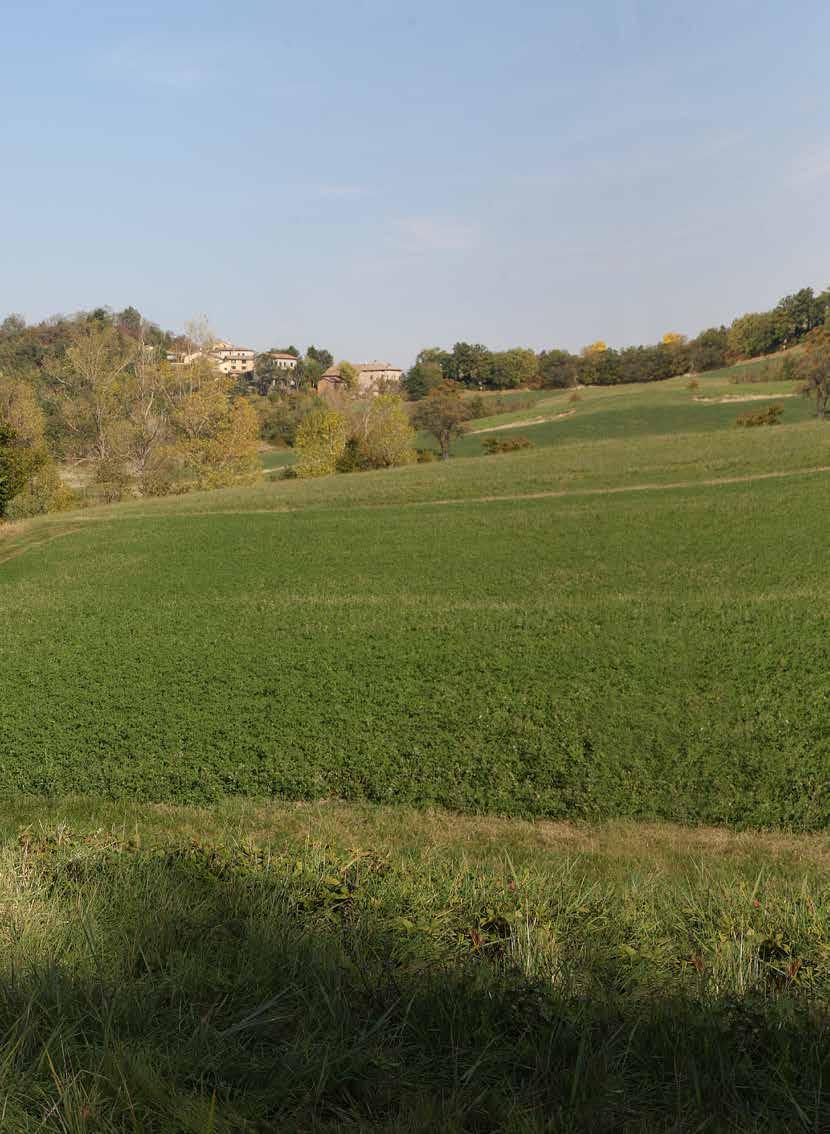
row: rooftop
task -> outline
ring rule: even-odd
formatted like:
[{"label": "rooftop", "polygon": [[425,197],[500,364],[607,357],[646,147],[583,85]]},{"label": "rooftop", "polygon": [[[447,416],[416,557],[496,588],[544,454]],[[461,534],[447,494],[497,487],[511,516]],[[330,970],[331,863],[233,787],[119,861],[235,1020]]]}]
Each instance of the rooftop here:
[{"label": "rooftop", "polygon": [[[399,368],[392,365],[391,363],[383,361],[374,361],[364,363],[354,364],[356,371],[360,374],[387,371],[401,372]],[[327,369],[322,376],[322,378],[340,378],[340,364],[334,364]]]}]

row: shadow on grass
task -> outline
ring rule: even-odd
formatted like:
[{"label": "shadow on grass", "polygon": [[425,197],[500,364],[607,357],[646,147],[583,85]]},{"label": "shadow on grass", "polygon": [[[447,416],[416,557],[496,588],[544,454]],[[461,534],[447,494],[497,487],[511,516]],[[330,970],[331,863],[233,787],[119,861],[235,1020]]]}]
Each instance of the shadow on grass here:
[{"label": "shadow on grass", "polygon": [[430,956],[403,919],[360,910],[342,879],[305,878],[300,867],[275,871],[258,860],[232,862],[211,852],[127,853],[121,850],[66,855],[48,852],[30,858],[33,882],[28,923],[5,941],[0,989],[0,1089],[5,1130],[128,1131],[520,1131],[817,1131],[830,1128],[828,1024],[810,1005],[788,997],[727,998],[711,990],[697,1000],[656,996],[606,964],[590,993],[528,977],[509,964],[504,949],[457,948]]}]

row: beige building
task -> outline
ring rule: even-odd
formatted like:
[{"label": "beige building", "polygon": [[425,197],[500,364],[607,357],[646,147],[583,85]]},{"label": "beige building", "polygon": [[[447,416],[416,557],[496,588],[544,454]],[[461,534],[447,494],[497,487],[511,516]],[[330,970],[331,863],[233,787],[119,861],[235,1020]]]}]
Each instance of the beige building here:
[{"label": "beige building", "polygon": [[[389,387],[400,384],[404,372],[390,363],[381,361],[374,361],[354,365],[357,372],[357,392],[374,395]],[[327,369],[321,377],[317,385],[317,391],[321,396],[338,390],[343,385],[339,365],[335,364]]]},{"label": "beige building", "polygon": [[217,341],[207,354],[216,364],[218,369],[224,373],[233,375],[253,373],[255,366],[255,352],[251,349],[232,345],[223,341]]}]

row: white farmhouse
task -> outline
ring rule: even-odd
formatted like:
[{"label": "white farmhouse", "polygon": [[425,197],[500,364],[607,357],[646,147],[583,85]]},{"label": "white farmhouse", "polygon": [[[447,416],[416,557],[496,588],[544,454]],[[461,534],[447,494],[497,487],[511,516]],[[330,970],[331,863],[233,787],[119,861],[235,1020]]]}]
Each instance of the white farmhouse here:
[{"label": "white farmhouse", "polygon": [[267,354],[274,362],[275,366],[279,369],[287,371],[292,371],[296,369],[298,360],[295,356],[289,353],[272,351]]}]

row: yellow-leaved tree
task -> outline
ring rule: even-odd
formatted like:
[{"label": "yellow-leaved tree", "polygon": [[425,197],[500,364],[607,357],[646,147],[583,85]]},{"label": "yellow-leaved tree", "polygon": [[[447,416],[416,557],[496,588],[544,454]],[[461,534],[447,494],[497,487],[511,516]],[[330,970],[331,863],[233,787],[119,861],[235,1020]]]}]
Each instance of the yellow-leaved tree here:
[{"label": "yellow-leaved tree", "polygon": [[348,422],[343,414],[331,410],[317,409],[308,414],[301,423],[296,434],[295,447],[300,454],[300,458],[295,467],[297,477],[308,478],[326,476],[335,472],[339,461],[343,455],[348,437]]},{"label": "yellow-leaved tree", "polygon": [[598,354],[605,353],[608,349],[606,342],[602,340],[598,340],[586,346],[582,349],[581,353],[583,357],[587,357]]},{"label": "yellow-leaved tree", "polygon": [[[184,359],[172,365],[142,339],[126,340],[115,327],[91,319],[76,328],[61,379],[59,407],[72,455],[90,466],[107,499],[115,500],[126,494],[154,495],[190,487],[211,488],[254,479],[259,473],[257,416],[248,399],[233,397],[234,378],[221,372],[213,359],[201,351],[187,351]],[[213,338],[206,329],[197,333],[207,342]]]},{"label": "yellow-leaved tree", "polygon": [[167,457],[180,467],[186,479],[199,488],[213,488],[255,478],[259,470],[258,453],[259,421],[252,405],[245,399],[232,400],[233,378],[220,372],[207,357],[199,357],[190,364],[179,368],[166,392],[170,407],[170,420],[174,430],[173,438],[166,448]]}]

